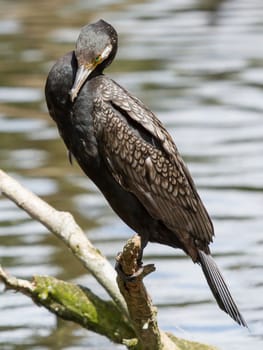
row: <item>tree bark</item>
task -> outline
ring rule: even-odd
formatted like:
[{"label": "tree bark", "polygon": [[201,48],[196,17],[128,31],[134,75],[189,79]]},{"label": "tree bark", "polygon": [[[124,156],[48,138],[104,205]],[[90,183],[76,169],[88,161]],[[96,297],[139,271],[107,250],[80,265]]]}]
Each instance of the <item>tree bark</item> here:
[{"label": "tree bark", "polygon": [[72,252],[105,289],[122,312],[124,312],[128,316],[126,303],[121,295],[116,282],[116,272],[107,259],[95,248],[81,229],[74,220],[74,219],[70,213],[56,210],[33,193],[22,186],[14,179],[12,178],[0,169],[0,190],[2,194],[14,202],[18,206],[29,214],[34,219],[40,222],[57,237],[65,243]]},{"label": "tree bark", "polygon": [[[216,350],[213,347],[177,338],[160,330],[156,320],[157,311],[154,307],[143,283],[143,278],[148,274],[154,271],[154,265],[149,265],[142,268],[138,263],[138,257],[140,253],[140,238],[136,234],[125,246],[123,252],[117,259],[120,267],[118,277],[118,286],[116,282],[116,272],[106,259],[91,243],[69,213],[61,212],[56,210],[31,192],[24,188],[15,180],[0,170],[0,191],[7,197],[28,213],[31,217],[39,221],[65,243],[72,252],[93,275],[109,294],[113,301],[105,301],[93,294],[87,287],[79,286],[47,276],[35,276],[32,282],[11,277],[0,265],[0,280],[5,284],[6,288],[18,291],[28,296],[38,305],[43,306],[60,317],[74,322],[85,328],[106,336],[113,342],[126,345],[127,349],[134,350]],[[136,278],[123,277],[136,275]]]},{"label": "tree bark", "polygon": [[155,270],[154,265],[147,265],[142,267],[138,261],[141,251],[141,240],[139,236],[135,234],[125,245],[122,253],[116,258],[119,265],[119,271],[117,279],[119,288],[128,306],[130,317],[142,350],[178,350],[176,344],[171,341],[165,333],[160,331],[157,322],[157,309],[153,306],[151,298],[147,292],[143,282],[143,278]]},{"label": "tree bark", "polygon": [[16,278],[10,275],[0,266],[0,279],[5,285],[7,289],[12,289],[20,292],[28,296],[38,305],[44,306],[51,312],[64,319],[69,320],[78,324],[85,328],[107,337],[113,342],[122,344],[123,339],[131,339],[136,337],[135,333],[127,319],[112,301],[105,301],[94,294],[91,290],[86,287],[59,280],[50,276],[35,276],[31,282],[26,280]]}]

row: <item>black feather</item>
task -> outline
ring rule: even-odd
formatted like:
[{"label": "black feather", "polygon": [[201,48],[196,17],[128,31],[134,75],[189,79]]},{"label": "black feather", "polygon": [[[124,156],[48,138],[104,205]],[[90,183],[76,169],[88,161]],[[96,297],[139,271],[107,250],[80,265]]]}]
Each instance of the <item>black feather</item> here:
[{"label": "black feather", "polygon": [[[110,64],[114,58],[117,50],[117,33],[111,25],[101,20],[83,28],[77,43],[75,52],[71,52],[59,59],[50,72],[47,81],[45,90],[47,103],[50,115],[56,122],[61,135],[69,151],[69,159],[72,163],[72,154],[83,170],[98,187],[120,218],[143,238],[143,249],[148,241],[160,243],[183,249],[194,261],[199,260],[209,285],[220,307],[241,325],[247,326],[235,304],[220,272],[211,257],[203,252],[209,253],[209,244],[213,241],[214,231],[212,222],[198,194],[193,180],[187,167],[183,161],[172,138],[157,117],[139,100],[115,82],[102,74],[104,68]],[[72,90],[75,85],[74,81],[79,79],[82,65],[88,66],[92,65],[94,69],[85,81],[80,81],[81,86]],[[107,58],[95,67],[94,62],[98,54],[107,52],[112,48]]]},{"label": "black feather", "polygon": [[237,306],[234,301],[229,290],[219,269],[216,264],[211,255],[206,254],[199,250],[199,261],[207,281],[212,292],[220,308],[224,311],[239,324],[245,327],[248,327],[244,319],[240,313]]}]

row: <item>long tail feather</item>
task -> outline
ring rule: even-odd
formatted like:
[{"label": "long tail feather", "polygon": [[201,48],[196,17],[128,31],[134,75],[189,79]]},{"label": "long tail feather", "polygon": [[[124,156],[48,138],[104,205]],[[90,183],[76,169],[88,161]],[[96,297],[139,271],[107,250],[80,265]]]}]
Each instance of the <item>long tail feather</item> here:
[{"label": "long tail feather", "polygon": [[237,306],[234,301],[228,288],[220,271],[212,257],[208,255],[201,251],[199,251],[199,261],[207,281],[212,292],[220,308],[224,311],[240,325],[245,326],[243,327],[248,327],[244,319],[240,313]]}]

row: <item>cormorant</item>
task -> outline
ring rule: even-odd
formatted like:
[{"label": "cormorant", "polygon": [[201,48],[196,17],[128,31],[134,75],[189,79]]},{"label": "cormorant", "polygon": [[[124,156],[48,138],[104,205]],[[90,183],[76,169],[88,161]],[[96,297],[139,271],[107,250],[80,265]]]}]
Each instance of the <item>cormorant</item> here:
[{"label": "cormorant", "polygon": [[98,187],[114,210],[125,223],[141,236],[144,248],[148,242],[156,242],[182,249],[196,263],[200,264],[213,294],[220,308],[230,315],[239,324],[246,327],[246,323],[239,311],[219,270],[211,256],[209,247],[214,235],[212,222],[198,194],[192,178],[171,137],[159,119],[143,103],[114,81],[103,74],[103,70],[110,65],[116,55],[118,38],[115,29],[103,19],[82,28],[74,51],[70,52],[58,60],[49,73],[45,89],[47,105],[51,116],[57,124],[58,130],[68,149],[86,174]]}]

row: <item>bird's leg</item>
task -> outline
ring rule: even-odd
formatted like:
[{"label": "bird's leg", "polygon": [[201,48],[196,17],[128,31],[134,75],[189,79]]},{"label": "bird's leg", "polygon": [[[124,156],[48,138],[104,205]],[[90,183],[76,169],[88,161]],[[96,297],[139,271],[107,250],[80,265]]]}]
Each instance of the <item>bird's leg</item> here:
[{"label": "bird's leg", "polygon": [[155,270],[154,264],[143,266],[142,260],[143,252],[142,246],[141,237],[136,235],[129,240],[124,247],[123,252],[118,254],[116,258],[116,263],[115,268],[119,276],[126,282],[130,282],[134,281],[138,278],[142,278]]}]

